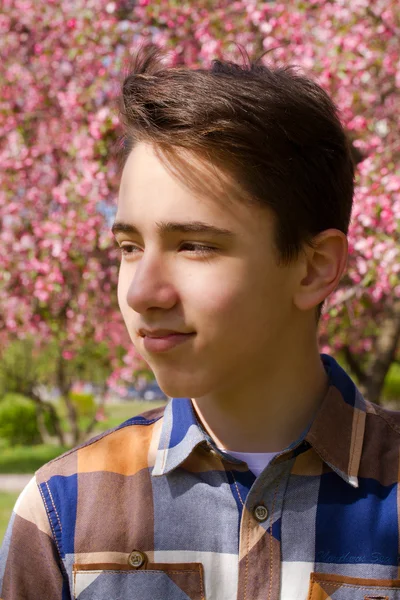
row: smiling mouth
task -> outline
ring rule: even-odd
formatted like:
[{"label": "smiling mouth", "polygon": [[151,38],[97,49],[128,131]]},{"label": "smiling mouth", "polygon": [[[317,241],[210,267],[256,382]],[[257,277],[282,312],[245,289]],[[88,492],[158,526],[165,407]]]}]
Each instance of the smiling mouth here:
[{"label": "smiling mouth", "polygon": [[149,352],[154,353],[165,352],[179,346],[194,337],[195,333],[186,333],[172,332],[163,334],[152,332],[148,335],[142,335],[144,348]]},{"label": "smiling mouth", "polygon": [[194,333],[193,331],[183,332],[185,331],[174,330],[167,328],[148,328],[142,327],[138,329],[138,333],[141,337],[145,337],[158,338],[165,337],[171,335],[185,335]]}]

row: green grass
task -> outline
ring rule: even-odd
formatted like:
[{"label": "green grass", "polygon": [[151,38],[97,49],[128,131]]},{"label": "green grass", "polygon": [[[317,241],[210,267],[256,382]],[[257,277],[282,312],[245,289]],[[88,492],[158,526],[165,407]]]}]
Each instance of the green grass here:
[{"label": "green grass", "polygon": [[146,411],[165,405],[165,401],[131,401],[123,403],[108,405],[105,409],[107,420],[97,423],[96,427],[94,431],[103,431],[107,429],[112,428],[133,417]]},{"label": "green grass", "polygon": [[4,537],[11,514],[14,506],[19,494],[17,493],[0,492],[0,545]]},{"label": "green grass", "polygon": [[[22,446],[8,447],[0,444],[0,474],[32,474],[43,465],[69,449],[67,447],[63,447],[48,445]],[[132,401],[123,403],[107,405],[105,409],[107,419],[97,423],[89,437],[93,437],[101,432],[114,427],[120,424],[130,418],[153,408],[164,405],[164,401],[157,402],[137,401]],[[89,418],[82,418],[80,422],[81,427],[86,427],[90,420]]]},{"label": "green grass", "polygon": [[58,456],[67,450],[66,448],[48,445],[39,445],[35,446],[19,446],[2,448],[0,455],[0,474],[32,474],[44,464],[49,461]]},{"label": "green grass", "polygon": [[[166,401],[138,401],[134,400],[120,403],[106,404],[105,411],[107,418],[105,421],[101,421],[96,424],[93,430],[92,435],[114,427],[131,418],[141,413],[166,404]],[[57,405],[57,411],[62,421],[62,426],[64,431],[68,431],[68,424],[65,418],[66,414],[66,409],[65,404],[61,403]],[[85,429],[93,418],[86,416],[79,417],[79,424],[81,429]]]},{"label": "green grass", "polygon": [[[106,420],[97,422],[90,435],[92,437],[102,432],[115,427],[127,420],[146,411],[165,405],[165,401],[130,401],[123,403],[106,405],[105,410]],[[80,429],[84,431],[93,418],[85,416],[79,418]],[[64,421],[64,428],[67,432],[67,425]]]}]

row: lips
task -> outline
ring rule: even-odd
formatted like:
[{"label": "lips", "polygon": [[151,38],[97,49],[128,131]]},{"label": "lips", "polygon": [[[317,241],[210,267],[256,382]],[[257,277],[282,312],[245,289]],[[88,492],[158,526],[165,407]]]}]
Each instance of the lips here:
[{"label": "lips", "polygon": [[167,329],[148,330],[141,328],[138,332],[143,339],[143,343],[144,347],[148,352],[153,353],[165,352],[174,348],[182,344],[192,338],[195,334],[195,332],[186,333]]},{"label": "lips", "polygon": [[166,329],[155,329],[151,330],[143,328],[139,329],[139,335],[142,337],[157,338],[161,338],[166,337],[172,335],[188,335],[194,332],[181,332],[176,330]]}]

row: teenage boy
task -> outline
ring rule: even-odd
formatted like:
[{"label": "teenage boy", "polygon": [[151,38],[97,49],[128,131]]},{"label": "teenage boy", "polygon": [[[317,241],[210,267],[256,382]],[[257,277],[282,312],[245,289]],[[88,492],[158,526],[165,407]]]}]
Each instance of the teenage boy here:
[{"label": "teenage boy", "polygon": [[122,95],[125,157],[114,232],[121,254],[118,290],[119,305],[133,344],[153,369],[160,387],[173,399],[164,407],[145,412],[42,467],[18,499],[4,542],[0,563],[0,592],[2,600],[246,600],[399,599],[399,435],[398,416],[365,401],[350,378],[331,356],[318,354],[317,325],[322,303],[338,285],[346,266],[354,173],[350,150],[334,104],[317,84],[290,68],[270,68],[253,63],[243,66],[216,60],[210,69],[166,68],[156,51],[152,49],[139,52],[133,72],[124,80]]}]

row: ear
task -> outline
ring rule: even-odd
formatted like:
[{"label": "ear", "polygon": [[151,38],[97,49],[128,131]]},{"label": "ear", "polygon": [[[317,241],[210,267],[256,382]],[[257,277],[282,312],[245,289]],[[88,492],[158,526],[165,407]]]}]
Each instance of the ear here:
[{"label": "ear", "polygon": [[317,306],[321,303],[335,290],[339,283],[347,264],[348,248],[348,243],[346,235],[342,232],[336,229],[330,229],[322,232],[313,238],[313,247],[307,246],[304,251],[304,261],[302,261],[302,268],[299,282],[293,298],[294,304],[301,310],[308,310]]}]

